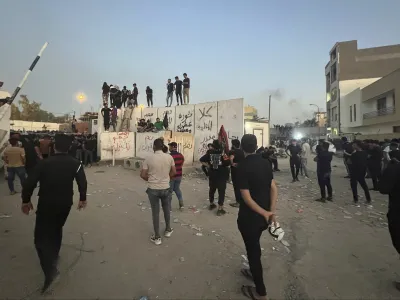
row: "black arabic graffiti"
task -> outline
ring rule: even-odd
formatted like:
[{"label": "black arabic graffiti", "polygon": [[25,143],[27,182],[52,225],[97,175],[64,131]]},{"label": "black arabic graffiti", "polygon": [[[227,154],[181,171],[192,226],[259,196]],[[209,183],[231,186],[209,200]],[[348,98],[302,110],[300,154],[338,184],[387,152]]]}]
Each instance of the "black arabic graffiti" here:
[{"label": "black arabic graffiti", "polygon": [[239,136],[231,135],[229,131],[227,134],[228,135],[228,139],[232,140],[237,139],[239,139]]},{"label": "black arabic graffiti", "polygon": [[155,114],[153,113],[146,113],[143,118],[150,117],[151,117]]},{"label": "black arabic graffiti", "polygon": [[212,117],[211,113],[210,115],[210,109],[211,111],[212,107],[211,105],[206,111],[206,107],[205,107],[201,110],[200,108],[199,111],[201,115],[202,116],[198,119],[200,120],[204,117]]},{"label": "black arabic graffiti", "polygon": [[205,136],[200,144],[200,146],[198,150],[198,152],[200,155],[204,155],[207,152],[208,148],[208,144],[211,143],[212,143],[212,141],[216,139],[216,136],[214,135],[208,135],[210,136]]},{"label": "black arabic graffiti", "polygon": [[193,147],[192,143],[189,141],[185,141],[183,144],[183,148],[184,150],[187,149],[192,149]]},{"label": "black arabic graffiti", "polygon": [[192,118],[193,114],[190,110],[187,114],[182,114],[180,113],[178,117],[179,117],[179,122],[181,123],[176,126],[176,131],[179,132],[186,132],[191,133],[192,131]]},{"label": "black arabic graffiti", "polygon": [[202,131],[209,130],[207,131],[212,131],[213,126],[213,122],[210,120],[207,122],[203,122],[203,124],[199,124],[195,127],[199,130]]}]

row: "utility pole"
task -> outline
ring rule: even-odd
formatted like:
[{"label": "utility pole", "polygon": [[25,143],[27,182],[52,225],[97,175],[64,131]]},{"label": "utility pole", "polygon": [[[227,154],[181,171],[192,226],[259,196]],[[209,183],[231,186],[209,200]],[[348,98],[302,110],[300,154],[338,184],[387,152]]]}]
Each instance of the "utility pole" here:
[{"label": "utility pole", "polygon": [[271,110],[271,94],[269,97],[269,104],[268,119],[268,120],[270,124]]}]

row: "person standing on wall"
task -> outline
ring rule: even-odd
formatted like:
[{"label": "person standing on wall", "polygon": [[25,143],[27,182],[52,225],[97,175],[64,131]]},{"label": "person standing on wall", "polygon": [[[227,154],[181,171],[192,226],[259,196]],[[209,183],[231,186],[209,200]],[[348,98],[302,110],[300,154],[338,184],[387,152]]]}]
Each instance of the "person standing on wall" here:
[{"label": "person standing on wall", "polygon": [[179,105],[179,100],[180,98],[180,102],[181,106],[183,104],[182,97],[182,87],[183,83],[179,78],[177,75],[175,78],[175,84],[174,82],[175,87],[175,91],[176,97],[177,105]]},{"label": "person standing on wall", "polygon": [[103,105],[105,105],[105,103],[108,103],[108,99],[110,92],[110,86],[105,82],[104,81],[102,88],[102,93]]},{"label": "person standing on wall", "polygon": [[151,205],[154,234],[150,238],[151,241],[157,245],[161,245],[162,242],[159,229],[160,200],[163,210],[166,228],[164,234],[167,238],[171,237],[173,230],[170,225],[170,199],[171,195],[170,188],[170,179],[176,175],[175,163],[171,155],[163,152],[164,144],[162,139],[159,138],[154,141],[153,146],[154,153],[148,156],[143,163],[140,175],[141,178],[148,182],[148,187],[146,191]]},{"label": "person standing on wall", "polygon": [[187,75],[186,73],[183,73],[184,78],[183,83],[183,92],[184,104],[189,104],[189,96],[190,84],[190,80]]},{"label": "person standing on wall", "polygon": [[234,190],[235,198],[236,202],[234,203],[230,203],[230,206],[235,207],[239,207],[241,194],[240,193],[239,184],[237,181],[237,170],[239,163],[245,159],[243,150],[240,149],[240,142],[238,139],[234,139],[233,141],[232,139],[232,148],[229,154],[229,156],[231,164],[230,171],[231,169],[231,177]]},{"label": "person standing on wall", "polygon": [[[112,106],[114,105],[114,101],[117,93],[117,86],[115,85],[110,85],[110,105]],[[108,106],[108,103],[107,104]]]},{"label": "person standing on wall", "polygon": [[237,180],[241,194],[239,211],[237,221],[238,228],[242,236],[246,249],[249,265],[249,269],[242,269],[241,272],[246,278],[253,281],[256,286],[242,286],[242,291],[243,295],[251,299],[268,299],[263,277],[263,270],[261,260],[261,252],[260,239],[263,232],[271,225],[277,226],[275,216],[278,191],[273,175],[271,163],[255,153],[257,148],[257,137],[251,134],[245,134],[242,138],[241,145],[244,152],[245,158],[238,166],[238,176]]},{"label": "person standing on wall", "polygon": [[36,221],[34,233],[34,241],[36,249],[45,278],[42,293],[46,291],[59,273],[56,266],[59,258],[59,253],[62,243],[62,230],[71,209],[73,202],[73,181],[76,180],[80,196],[79,200],[78,209],[80,210],[86,207],[87,182],[82,163],[68,154],[72,141],[72,137],[62,134],[55,135],[55,155],[45,160],[40,161],[24,183],[22,194],[22,205],[21,209],[24,214],[28,215],[33,208],[31,201],[31,197],[39,181],[40,183],[39,196],[36,214]]},{"label": "person standing on wall", "polygon": [[170,201],[172,201],[172,193],[175,192],[179,202],[179,208],[181,211],[184,209],[184,205],[182,193],[180,186],[182,178],[182,170],[184,162],[184,156],[180,153],[177,150],[177,146],[178,146],[176,142],[172,142],[168,144],[169,148],[170,154],[174,160],[176,172],[174,178],[171,178],[170,185],[171,193],[171,197]]},{"label": "person standing on wall", "polygon": [[111,110],[108,107],[107,102],[103,108],[102,107],[101,113],[103,117],[103,123],[105,131],[106,132],[110,131],[109,130],[110,124],[110,114]]},{"label": "person standing on wall", "polygon": [[146,94],[148,107],[153,107],[153,91],[148,85],[146,89]]},{"label": "person standing on wall", "polygon": [[[167,99],[166,97],[167,106],[165,107],[170,107],[172,105],[173,97],[174,85],[171,81],[171,79],[168,79],[167,86],[166,84],[167,88]],[[170,102],[169,100],[170,98]]]},{"label": "person standing on wall", "polygon": [[134,107],[138,107],[138,93],[139,95],[138,89],[136,83],[134,83],[133,86],[132,95],[133,101],[133,105]]},{"label": "person standing on wall", "polygon": [[122,98],[122,103],[125,109],[126,106],[126,103],[128,99],[129,93],[129,89],[128,91],[126,86],[123,86],[123,88],[121,92],[122,95],[121,100]]}]

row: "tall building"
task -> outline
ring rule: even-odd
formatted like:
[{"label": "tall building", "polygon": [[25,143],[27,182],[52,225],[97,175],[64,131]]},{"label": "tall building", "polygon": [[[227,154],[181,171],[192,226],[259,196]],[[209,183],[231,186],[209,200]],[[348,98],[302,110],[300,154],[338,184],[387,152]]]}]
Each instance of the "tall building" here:
[{"label": "tall building", "polygon": [[346,95],[357,89],[362,89],[370,85],[385,76],[400,68],[400,45],[396,45],[359,49],[356,40],[351,41],[339,42],[334,45],[330,52],[330,59],[325,67],[326,87],[327,123],[328,133],[334,136],[345,133],[342,128],[342,122],[344,111],[348,109],[347,105],[343,102]]}]

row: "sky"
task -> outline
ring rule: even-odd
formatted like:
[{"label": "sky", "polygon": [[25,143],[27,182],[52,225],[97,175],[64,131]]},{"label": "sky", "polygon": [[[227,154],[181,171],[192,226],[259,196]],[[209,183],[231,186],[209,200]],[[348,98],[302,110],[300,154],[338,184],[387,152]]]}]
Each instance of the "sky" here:
[{"label": "sky", "polygon": [[[4,82],[3,88],[11,93],[17,86],[44,43],[50,43],[20,93],[27,95],[29,99],[42,103],[42,107],[58,115],[76,111],[77,115],[86,111],[99,109],[101,102],[101,87],[103,82],[131,87],[134,82],[139,86],[139,103],[145,104],[145,87],[153,87],[155,106],[165,106],[167,79],[187,73],[191,80],[191,103],[199,103],[244,97],[245,103],[257,107],[260,117],[268,117],[268,96],[272,94],[271,123],[276,124],[292,123],[311,117],[316,108],[308,104],[317,104],[325,111],[325,83],[324,68],[329,59],[329,52],[337,41],[358,40],[359,48],[372,47],[400,43],[399,0],[288,0],[284,1],[262,0],[192,0],[184,1],[166,0],[138,1],[70,0],[66,1],[50,0],[0,0],[0,81]],[[86,102],[80,104],[75,98],[78,93],[86,94]]]}]

